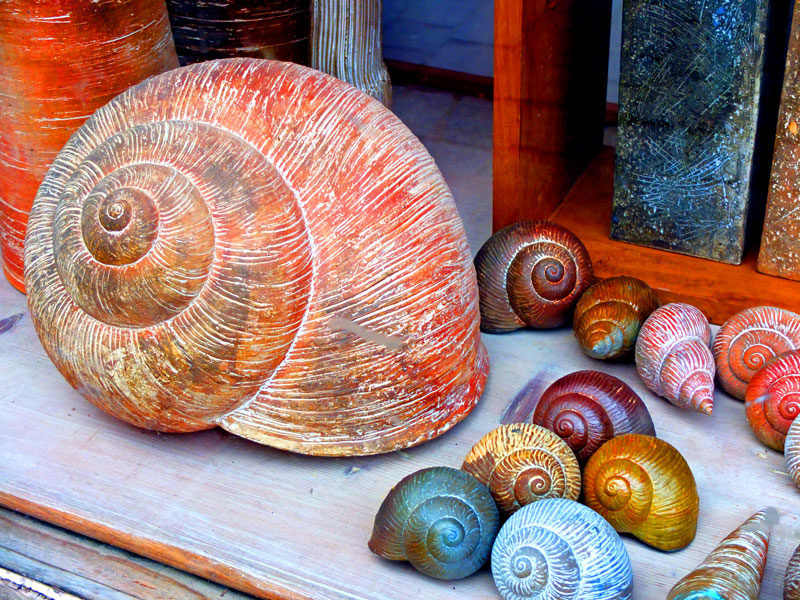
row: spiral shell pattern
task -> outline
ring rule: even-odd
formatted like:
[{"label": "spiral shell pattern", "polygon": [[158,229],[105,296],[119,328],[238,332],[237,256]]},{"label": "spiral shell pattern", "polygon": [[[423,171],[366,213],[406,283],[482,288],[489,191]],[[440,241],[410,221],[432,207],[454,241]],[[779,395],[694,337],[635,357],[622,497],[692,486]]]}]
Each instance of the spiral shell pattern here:
[{"label": "spiral shell pattern", "polygon": [[713,354],[710,349],[711,331],[708,321],[700,310],[688,304],[670,303],[653,312],[641,328],[636,344],[635,358],[638,372],[642,380],[650,390],[680,407],[693,409],[706,414],[711,414],[713,410],[713,400],[715,367]]},{"label": "spiral shell pattern", "polygon": [[800,600],[800,546],[798,546],[793,553],[787,566],[784,579],[783,600]]},{"label": "spiral shell pattern", "polygon": [[756,373],[770,360],[779,354],[800,348],[800,316],[788,310],[766,306],[760,306],[743,310],[729,318],[719,330],[714,340],[713,349],[719,382],[726,391],[737,398],[744,400],[747,385]]},{"label": "spiral shell pattern", "polygon": [[501,512],[507,517],[526,504],[548,498],[565,498],[577,500],[581,490],[581,476],[578,461],[569,446],[558,436],[545,428],[526,423],[517,423],[501,426],[484,436],[470,451],[461,468],[475,477],[479,481],[488,486]]},{"label": "spiral shell pattern", "polygon": [[400,121],[376,101],[328,75],[294,64],[251,59],[228,59],[197,64],[154,77],[120,95],[90,118],[59,154],[40,189],[32,212],[26,247],[26,281],[32,318],[47,353],[71,385],[103,410],[138,426],[167,431],[190,431],[219,425],[233,433],[284,449],[323,455],[373,454],[421,443],[447,430],[467,414],[480,396],[489,364],[478,327],[478,294],[467,241],[449,190],[428,153]]},{"label": "spiral shell pattern", "polygon": [[631,533],[646,543],[661,550],[676,550],[687,546],[695,536],[699,507],[699,499],[694,477],[683,456],[672,446],[663,440],[640,434],[628,434],[611,439],[592,455],[583,471],[583,495],[585,504],[603,516],[617,531]]},{"label": "spiral shell pattern", "polygon": [[616,359],[628,356],[633,348],[642,325],[647,318],[660,304],[654,291],[645,282],[632,277],[620,276],[610,278],[596,283],[585,292],[576,305],[574,317],[574,334],[586,354],[595,359]]},{"label": "spiral shell pattern", "polygon": [[507,332],[527,326],[535,328],[553,328],[564,323],[577,300],[593,282],[593,272],[588,252],[576,236],[561,226],[543,221],[525,221],[508,226],[497,232],[482,246],[474,259],[480,293],[481,330],[492,333]]},{"label": "spiral shell pattern", "polygon": [[599,515],[581,504],[567,499],[548,499],[524,507],[513,515],[502,527],[492,550],[492,571],[496,586],[504,600],[630,600],[633,592],[632,568],[626,549],[619,536]]},{"label": "spiral shell pattern", "polygon": [[546,389],[539,399],[530,420],[554,432],[566,441],[575,453],[580,463],[584,464],[599,447],[613,437],[629,433],[638,433],[656,436],[652,419],[643,401],[627,384],[615,377],[598,371],[586,370],[571,373],[559,379]]},{"label": "spiral shell pattern", "polygon": [[418,471],[402,479],[387,495],[376,516],[372,535],[368,545],[373,553],[390,560],[407,560],[419,571],[434,578],[450,580],[466,577],[481,568],[489,558],[492,545],[499,529],[499,513],[488,489],[466,472],[446,467],[435,467]]},{"label": "spiral shell pattern", "polygon": [[712,551],[696,569],[684,577],[672,588],[667,596],[667,600],[691,600],[703,598],[733,600],[758,600],[761,582],[766,564],[771,522],[777,518],[773,510],[759,511],[730,534]]},{"label": "spiral shell pattern", "polygon": [[790,427],[800,412],[800,349],[779,355],[771,360],[753,378],[747,386],[745,402],[746,416],[752,430],[758,439],[767,446],[779,451],[783,451],[786,437]]},{"label": "spiral shell pattern", "polygon": [[[784,448],[785,460],[787,469],[795,484],[800,488],[800,419],[795,419],[789,428],[785,441]],[[800,571],[798,575],[800,580]]]}]

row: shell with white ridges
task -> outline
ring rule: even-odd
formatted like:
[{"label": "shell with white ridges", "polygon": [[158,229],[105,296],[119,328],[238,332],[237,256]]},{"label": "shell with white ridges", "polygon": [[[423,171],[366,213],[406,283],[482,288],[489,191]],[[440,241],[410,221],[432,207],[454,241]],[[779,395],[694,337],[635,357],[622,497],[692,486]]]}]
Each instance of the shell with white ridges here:
[{"label": "shell with white ridges", "polygon": [[712,414],[715,369],[714,358],[710,349],[711,331],[708,321],[700,310],[688,304],[673,303],[665,305],[653,312],[642,327],[637,341],[635,354],[637,369],[642,380],[650,390],[682,408],[690,408],[706,414]]},{"label": "shell with white ridges", "polygon": [[800,488],[800,419],[795,419],[790,426],[785,440],[784,447],[785,460],[787,469],[795,484]]},{"label": "shell with white ridges", "polygon": [[633,593],[633,580],[631,564],[625,547],[618,534],[597,513],[578,503],[567,499],[547,499],[524,507],[513,515],[502,527],[492,550],[492,571],[496,586],[504,600],[629,600]]},{"label": "shell with white ridges", "polygon": [[784,600],[800,600],[800,546],[798,546],[793,553],[787,566],[785,573],[783,595]]},{"label": "shell with white ridges", "polygon": [[783,451],[787,433],[800,412],[800,349],[781,354],[770,360],[753,378],[746,388],[745,408],[747,420],[756,437],[765,445],[779,451]]}]

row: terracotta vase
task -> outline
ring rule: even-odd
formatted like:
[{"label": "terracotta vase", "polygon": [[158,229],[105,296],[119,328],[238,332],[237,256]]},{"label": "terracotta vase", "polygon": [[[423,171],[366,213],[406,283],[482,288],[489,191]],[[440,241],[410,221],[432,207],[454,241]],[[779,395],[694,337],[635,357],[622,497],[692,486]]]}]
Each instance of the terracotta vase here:
[{"label": "terracotta vase", "polygon": [[0,112],[0,244],[2,248],[4,271],[11,284],[23,292],[23,249],[28,215],[40,184],[52,161],[68,139],[96,110],[124,90],[150,76],[178,66],[164,0],[14,0],[0,3]]}]

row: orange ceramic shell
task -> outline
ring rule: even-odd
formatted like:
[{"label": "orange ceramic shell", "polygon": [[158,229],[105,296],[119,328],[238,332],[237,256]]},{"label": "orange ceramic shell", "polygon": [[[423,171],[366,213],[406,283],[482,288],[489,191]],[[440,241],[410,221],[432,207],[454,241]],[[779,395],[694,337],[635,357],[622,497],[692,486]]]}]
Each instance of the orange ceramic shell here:
[{"label": "orange ceramic shell", "polygon": [[650,545],[662,550],[676,550],[687,546],[695,536],[699,507],[699,499],[694,477],[684,458],[673,446],[657,438],[639,434],[627,434],[608,441],[590,458],[583,472],[583,494],[585,504],[603,516],[617,531],[630,533]]},{"label": "orange ceramic shell", "polygon": [[576,305],[574,319],[574,334],[586,354],[595,359],[615,359],[625,357],[632,351],[640,329],[646,319],[660,304],[654,291],[645,282],[632,277],[620,276],[607,279],[595,284],[585,292]]},{"label": "orange ceramic shell", "polygon": [[501,512],[507,517],[523,506],[535,501],[551,498],[578,499],[581,487],[581,476],[579,464],[572,450],[559,436],[545,428],[525,422],[500,426],[482,438],[471,450],[465,459],[462,468],[488,487]]},{"label": "orange ceramic shell", "polygon": [[219,425],[236,434],[280,448],[320,455],[371,454],[411,446],[441,434],[467,415],[481,395],[489,365],[480,339],[477,285],[465,234],[449,189],[423,146],[394,115],[373,99],[334,78],[300,65],[250,59],[232,59],[195,64],[149,79],[100,109],[71,139],[47,175],[34,204],[26,247],[26,278],[32,319],[46,351],[69,383],[93,403],[134,425],[165,431],[191,431]]},{"label": "orange ceramic shell", "polygon": [[23,291],[23,246],[28,215],[38,188],[54,158],[68,139],[96,109],[130,86],[150,76],[178,66],[164,0],[11,0],[0,3],[0,94],[2,109],[0,121],[0,243],[5,274],[15,288]]},{"label": "orange ceramic shell", "polygon": [[756,437],[765,445],[779,451],[783,451],[786,436],[792,423],[800,412],[800,349],[779,355],[771,360],[755,375],[747,386],[745,404],[747,420]]},{"label": "orange ceramic shell", "polygon": [[791,557],[786,569],[784,583],[784,600],[800,600],[800,546],[798,546]]},{"label": "orange ceramic shell", "polygon": [[480,292],[481,326],[483,331],[494,333],[510,331],[524,327],[545,328],[557,327],[567,321],[574,305],[593,280],[593,272],[588,252],[576,236],[559,225],[542,221],[525,221],[508,226],[494,234],[481,248],[475,258],[475,264]]},{"label": "orange ceramic shell", "polygon": [[773,307],[762,306],[746,309],[734,315],[725,322],[716,335],[713,346],[718,378],[723,389],[737,398],[744,400],[747,385],[756,373],[772,358],[778,354],[800,348],[800,316],[790,311]]}]

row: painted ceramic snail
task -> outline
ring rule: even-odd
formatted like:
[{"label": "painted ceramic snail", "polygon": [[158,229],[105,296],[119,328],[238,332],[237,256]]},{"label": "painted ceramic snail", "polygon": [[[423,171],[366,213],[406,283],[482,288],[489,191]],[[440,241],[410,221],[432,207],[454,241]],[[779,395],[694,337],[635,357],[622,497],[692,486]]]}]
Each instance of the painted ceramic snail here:
[{"label": "painted ceramic snail", "polygon": [[633,592],[632,568],[624,544],[614,529],[595,512],[576,502],[566,499],[548,499],[525,506],[514,514],[502,527],[492,550],[492,571],[496,586],[503,600],[630,600]]},{"label": "painted ceramic snail", "polygon": [[483,437],[470,451],[464,461],[462,469],[475,477],[479,481],[488,486],[501,512],[505,515],[510,515],[524,505],[547,498],[560,497],[577,500],[581,489],[581,477],[579,464],[572,450],[559,436],[545,428],[527,423],[517,423],[501,426]]},{"label": "painted ceramic snail", "polygon": [[632,277],[620,276],[606,279],[595,284],[585,292],[576,305],[574,319],[574,334],[586,354],[595,359],[614,359],[626,356],[632,351],[641,327],[645,320],[660,304],[654,291],[645,282]]},{"label": "painted ceramic snail", "polygon": [[719,330],[714,340],[713,349],[719,382],[725,391],[738,398],[744,400],[747,385],[753,377],[770,359],[779,354],[800,348],[800,316],[790,311],[768,306],[760,306],[743,310],[729,318]]},{"label": "painted ceramic snail", "polygon": [[687,304],[672,303],[663,306],[652,313],[641,328],[636,344],[635,358],[638,372],[642,380],[650,390],[682,408],[689,408],[711,415],[713,408],[714,375],[715,371],[714,358],[710,349],[711,331],[708,321],[700,310]]},{"label": "painted ceramic snail", "polygon": [[785,460],[787,469],[795,484],[800,488],[800,419],[795,419],[790,426],[785,441],[784,448]]},{"label": "painted ceramic snail", "polygon": [[450,580],[466,577],[481,568],[488,561],[499,526],[499,514],[488,488],[466,472],[446,467],[436,467],[421,470],[405,477],[389,492],[376,515],[373,533],[368,545],[373,553],[390,560],[407,560],[419,571],[434,578]]},{"label": "painted ceramic snail", "polygon": [[793,553],[787,566],[784,581],[784,600],[800,600],[800,546],[798,546]]},{"label": "painted ceramic snail", "polygon": [[559,225],[542,221],[525,221],[508,226],[494,234],[477,253],[475,263],[480,294],[481,330],[493,333],[510,331],[524,327],[545,328],[557,327],[565,322],[578,299],[593,281],[593,272],[588,252],[576,236]]},{"label": "painted ceramic snail", "polygon": [[726,537],[704,560],[696,569],[684,577],[672,588],[667,596],[667,600],[721,599],[728,600],[757,600],[766,563],[771,524],[778,519],[773,509],[757,513]]},{"label": "painted ceramic snail", "polygon": [[408,129],[380,103],[330,76],[296,64],[250,59],[228,59],[192,65],[152,78],[122,94],[94,114],[61,151],[39,191],[31,217],[26,246],[26,278],[32,319],[45,350],[69,383],[92,402],[116,416],[141,427],[178,432],[220,427],[253,440],[292,451],[323,455],[373,454],[418,444],[449,429],[473,408],[485,384],[489,358],[480,340],[478,294],[469,248],[452,196],[429,154]]},{"label": "painted ceramic snail", "polygon": [[592,455],[583,471],[583,494],[585,504],[603,516],[617,531],[630,533],[653,547],[663,550],[676,550],[687,546],[695,536],[699,506],[699,499],[694,477],[683,456],[670,444],[654,437],[638,434],[628,434],[611,439]]},{"label": "painted ceramic snail", "polygon": [[747,420],[756,437],[765,445],[779,451],[783,451],[785,439],[791,425],[800,412],[800,349],[781,354],[771,360],[755,375],[747,386],[745,404]]},{"label": "painted ceramic snail", "polygon": [[638,433],[656,436],[653,422],[643,401],[627,384],[615,377],[601,372],[588,370],[571,373],[559,379],[547,388],[538,401],[531,417],[532,422],[552,430],[566,441],[575,453],[580,463],[584,464],[603,443],[616,436],[631,433]]}]

